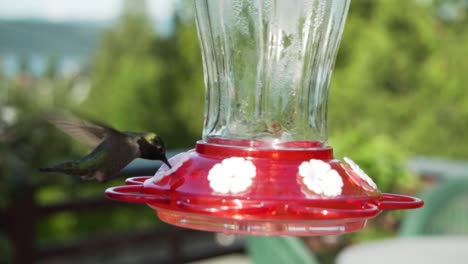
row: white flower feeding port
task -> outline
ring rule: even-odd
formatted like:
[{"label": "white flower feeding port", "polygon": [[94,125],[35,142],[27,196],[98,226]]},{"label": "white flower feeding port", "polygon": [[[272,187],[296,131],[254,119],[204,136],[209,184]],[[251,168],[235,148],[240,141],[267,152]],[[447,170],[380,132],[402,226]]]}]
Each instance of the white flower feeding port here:
[{"label": "white flower feeding port", "polygon": [[367,220],[386,210],[418,208],[424,204],[421,200],[408,196],[381,193],[372,179],[349,158],[345,158],[345,163],[333,157],[333,150],[327,144],[327,110],[328,92],[332,69],[347,15],[349,0],[195,0],[196,20],[202,51],[206,90],[206,104],[203,137],[193,150],[179,154],[169,160],[173,167],[162,166],[153,177],[137,177],[126,180],[126,185],[105,190],[108,197],[122,201],[146,203],[155,210],[162,220],[178,226],[209,231],[240,234],[304,236],[348,233],[362,229]]},{"label": "white flower feeding port", "polygon": [[345,162],[348,163],[348,164],[360,178],[366,182],[372,189],[376,190],[377,188],[377,186],[373,180],[357,165],[354,161],[347,157],[344,157]]},{"label": "white flower feeding port", "polygon": [[252,162],[241,157],[234,157],[225,159],[220,163],[216,164],[208,173],[208,179],[210,183],[210,187],[216,192],[224,194],[230,193],[234,194],[239,193],[248,189],[252,184],[252,178],[254,178],[256,174],[256,169]]},{"label": "white flower feeding port", "polygon": [[156,172],[157,173],[153,176],[153,180],[154,182],[158,182],[160,181],[167,176],[168,176],[176,172],[185,162],[189,160],[190,156],[189,152],[185,152],[178,154],[176,157],[172,158],[173,163],[170,164],[172,164],[172,168],[170,168],[166,165]]},{"label": "white flower feeding port", "polygon": [[303,182],[309,190],[318,195],[323,195],[327,197],[335,197],[341,194],[342,192],[343,183],[342,179],[336,170],[332,169],[329,164],[321,160],[311,159],[310,161],[302,163],[299,168],[299,175],[303,177]]}]

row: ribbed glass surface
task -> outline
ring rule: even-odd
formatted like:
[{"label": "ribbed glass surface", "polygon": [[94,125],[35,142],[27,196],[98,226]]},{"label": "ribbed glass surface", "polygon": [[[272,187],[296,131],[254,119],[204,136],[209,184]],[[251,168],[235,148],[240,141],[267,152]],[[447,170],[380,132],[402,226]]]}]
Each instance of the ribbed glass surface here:
[{"label": "ribbed glass surface", "polygon": [[321,147],[327,145],[327,107],[330,78],[349,6],[349,0],[195,0],[197,26],[202,49],[204,73],[206,89],[206,104],[203,137],[206,142],[224,142],[228,144],[251,141],[253,146],[270,148],[307,148],[317,144],[297,144],[293,142],[319,142]]}]

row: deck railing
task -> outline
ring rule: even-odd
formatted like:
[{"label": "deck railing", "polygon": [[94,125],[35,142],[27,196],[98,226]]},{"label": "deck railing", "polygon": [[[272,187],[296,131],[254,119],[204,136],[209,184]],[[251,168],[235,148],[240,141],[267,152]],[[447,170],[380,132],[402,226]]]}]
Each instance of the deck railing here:
[{"label": "deck railing", "polygon": [[[104,197],[59,203],[42,206],[38,205],[35,200],[36,189],[32,186],[24,186],[11,207],[0,216],[0,225],[6,232],[12,244],[13,252],[13,263],[60,263],[65,259],[71,260],[83,258],[83,254],[91,258],[93,255],[100,256],[102,262],[103,255],[107,254],[109,263],[123,251],[127,251],[126,258],[135,263],[182,263],[238,252],[243,252],[243,242],[239,240],[228,246],[223,246],[216,242],[213,233],[203,232],[173,227],[166,225],[161,228],[143,231],[114,233],[105,235],[101,234],[81,240],[70,241],[65,244],[60,244],[41,246],[37,243],[38,239],[36,227],[41,219],[64,212],[84,214],[92,214],[124,207],[138,207],[134,204],[129,204],[113,201]],[[157,162],[150,162],[138,160],[126,167],[117,177],[125,177],[147,175],[152,175],[161,164]],[[143,253],[141,251],[142,246],[148,248],[148,244],[150,249]],[[191,249],[195,246],[196,250]]]}]

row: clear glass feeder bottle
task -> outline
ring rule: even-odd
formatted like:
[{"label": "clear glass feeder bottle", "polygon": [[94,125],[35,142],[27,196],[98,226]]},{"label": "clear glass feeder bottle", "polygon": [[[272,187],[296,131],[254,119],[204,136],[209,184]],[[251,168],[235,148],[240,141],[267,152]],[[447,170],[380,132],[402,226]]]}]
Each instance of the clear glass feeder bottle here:
[{"label": "clear glass feeder bottle", "polygon": [[269,235],[319,235],[347,233],[363,229],[367,220],[387,209],[407,209],[421,207],[424,202],[414,197],[381,193],[371,178],[348,157],[344,162],[334,159],[332,149],[327,144],[327,107],[330,78],[349,6],[349,0],[195,0],[197,26],[202,51],[206,93],[206,103],[203,139],[197,143],[195,149],[181,153],[170,159],[172,168],[163,165],[153,177],[137,177],[126,180],[126,185],[105,190],[108,197],[123,201],[148,203],[163,221],[179,226],[209,231],[244,234]]},{"label": "clear glass feeder bottle", "polygon": [[202,49],[206,89],[206,108],[203,134],[205,142],[227,144],[239,146],[245,145],[268,148],[313,148],[326,146],[327,138],[327,107],[329,83],[348,9],[349,1],[345,0],[247,1],[230,0],[224,1],[215,0],[201,1],[196,0],[197,25]]}]

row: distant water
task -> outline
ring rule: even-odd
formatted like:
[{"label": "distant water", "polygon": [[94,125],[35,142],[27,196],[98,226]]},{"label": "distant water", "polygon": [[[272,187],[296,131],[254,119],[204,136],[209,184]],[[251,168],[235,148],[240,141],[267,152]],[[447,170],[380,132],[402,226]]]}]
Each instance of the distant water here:
[{"label": "distant water", "polygon": [[[44,74],[47,70],[49,63],[52,58],[50,55],[40,54],[33,54],[25,56],[24,55],[9,53],[0,54],[0,59],[1,67],[5,75],[9,77],[13,77],[19,73],[21,69],[21,64],[26,63],[28,71],[34,76],[38,77]],[[85,56],[77,56],[68,56],[54,57],[56,65],[58,74],[64,76],[70,76],[75,74],[82,70],[85,67],[88,60]]]},{"label": "distant water", "polygon": [[2,70],[8,76],[14,76],[21,70],[22,64],[25,64],[28,70],[35,76],[39,76],[45,73],[51,59],[54,58],[58,73],[62,75],[66,75],[75,73],[84,67],[88,59],[95,50],[98,44],[102,32],[113,25],[112,21],[99,23],[70,22],[56,23],[40,20],[22,19],[24,20],[6,20],[0,19],[0,61]]},{"label": "distant water", "polygon": [[[42,20],[33,20],[29,19],[17,20],[6,20],[0,18],[0,68],[6,75],[11,77],[16,75],[20,70],[22,62],[26,62],[28,70],[35,76],[39,76],[45,73],[52,55],[55,59],[57,64],[58,73],[62,75],[70,75],[84,68],[89,61],[97,47],[102,33],[108,29],[115,25],[115,21],[94,22],[66,22],[54,23]],[[173,31],[172,21],[159,22],[153,21],[155,31],[162,36],[169,36]]]}]

